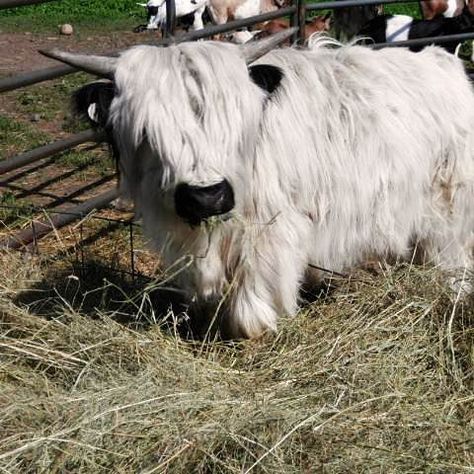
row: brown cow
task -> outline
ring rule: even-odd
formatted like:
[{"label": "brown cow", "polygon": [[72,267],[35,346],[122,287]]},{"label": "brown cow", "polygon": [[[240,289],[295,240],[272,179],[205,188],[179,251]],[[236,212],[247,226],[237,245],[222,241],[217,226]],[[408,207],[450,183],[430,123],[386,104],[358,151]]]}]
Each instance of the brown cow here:
[{"label": "brown cow", "polygon": [[223,24],[228,21],[242,19],[257,15],[274,11],[286,5],[287,0],[209,0],[208,8],[212,21],[216,24]]},{"label": "brown cow", "polygon": [[474,0],[424,0],[420,2],[424,20],[430,20],[438,16],[454,17],[461,14],[466,5],[471,15],[474,15]]},{"label": "brown cow", "polygon": [[[314,33],[329,31],[331,24],[331,14],[329,13],[325,15],[320,15],[306,21],[305,26],[305,38],[306,40]],[[254,36],[259,38],[269,36],[289,28],[289,21],[285,19],[277,19],[264,23],[255,25],[254,28],[258,33]]]}]

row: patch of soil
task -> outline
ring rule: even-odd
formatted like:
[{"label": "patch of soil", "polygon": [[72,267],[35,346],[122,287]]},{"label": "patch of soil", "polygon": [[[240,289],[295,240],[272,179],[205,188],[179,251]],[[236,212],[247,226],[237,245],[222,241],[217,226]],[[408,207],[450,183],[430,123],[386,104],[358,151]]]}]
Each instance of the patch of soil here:
[{"label": "patch of soil", "polygon": [[19,33],[0,33],[0,50],[4,52],[0,66],[0,76],[10,75],[47,67],[58,66],[58,62],[45,57],[38,53],[38,49],[45,49],[58,48],[70,51],[78,51],[86,53],[109,53],[120,50],[135,44],[150,43],[159,39],[159,35],[151,30],[140,33],[135,33],[128,31],[121,31],[104,34],[76,35],[66,36],[58,34],[54,35],[42,35],[29,32]]},{"label": "patch of soil", "polygon": [[[41,55],[37,50],[57,48],[69,51],[100,54],[116,52],[137,44],[151,44],[160,39],[160,33],[153,31],[146,31],[139,33],[128,31],[115,31],[102,34],[93,33],[87,34],[74,34],[70,36],[45,34],[35,34],[30,32],[0,33],[0,50],[5,52],[0,62],[0,77],[8,76],[60,65],[61,63]],[[31,116],[22,116],[16,111],[14,93],[2,93],[0,97],[0,112],[1,112],[16,120],[31,122]],[[47,121],[38,119],[35,126],[40,130],[51,135],[57,140],[69,135],[62,130],[63,116],[58,117]]]}]

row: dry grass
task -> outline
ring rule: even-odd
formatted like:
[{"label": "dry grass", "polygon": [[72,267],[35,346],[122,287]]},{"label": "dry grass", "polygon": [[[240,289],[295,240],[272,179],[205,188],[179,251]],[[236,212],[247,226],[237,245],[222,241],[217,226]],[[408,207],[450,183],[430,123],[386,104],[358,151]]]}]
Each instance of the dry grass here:
[{"label": "dry grass", "polygon": [[295,319],[283,320],[277,335],[236,344],[185,340],[176,334],[173,313],[168,310],[166,322],[159,324],[154,301],[163,297],[158,287],[132,288],[85,275],[82,280],[54,268],[51,259],[8,254],[1,255],[0,306],[0,471],[8,473],[105,472],[122,473],[183,472],[210,473],[288,473],[311,472],[338,473],[441,473],[474,471],[473,302],[451,302],[436,271],[407,266],[389,270],[377,276],[362,272],[359,279],[344,282],[330,295],[304,308]]}]

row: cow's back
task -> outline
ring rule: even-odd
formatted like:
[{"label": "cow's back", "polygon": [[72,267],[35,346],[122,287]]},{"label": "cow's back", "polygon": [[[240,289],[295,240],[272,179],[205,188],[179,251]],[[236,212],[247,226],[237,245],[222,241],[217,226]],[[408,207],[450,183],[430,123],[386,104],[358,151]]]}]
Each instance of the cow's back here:
[{"label": "cow's back", "polygon": [[298,54],[289,50],[274,51],[259,61],[281,66],[285,75],[276,97],[267,106],[261,146],[257,157],[262,175],[260,179],[268,183],[267,169],[272,169],[275,176],[274,185],[268,185],[267,199],[276,206],[268,205],[268,218],[286,199],[288,212],[292,209],[310,216],[316,231],[310,250],[315,260],[322,264],[331,264],[333,268],[345,268],[362,260],[367,253],[404,255],[414,239],[427,239],[437,232],[450,234],[449,226],[454,226],[464,238],[473,230],[474,223],[468,212],[467,201],[473,198],[474,164],[474,94],[459,61],[440,49],[433,47],[417,54],[399,49],[372,50],[356,46],[335,49],[319,48]]}]

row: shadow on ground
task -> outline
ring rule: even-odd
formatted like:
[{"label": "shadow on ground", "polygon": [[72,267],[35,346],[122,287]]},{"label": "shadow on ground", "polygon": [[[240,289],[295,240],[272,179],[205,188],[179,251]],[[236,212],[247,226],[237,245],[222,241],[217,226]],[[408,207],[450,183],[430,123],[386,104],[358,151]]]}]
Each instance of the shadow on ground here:
[{"label": "shadow on ground", "polygon": [[140,275],[131,276],[126,270],[120,269],[115,270],[105,267],[97,261],[91,259],[77,264],[73,262],[65,268],[57,268],[52,264],[44,274],[43,278],[32,287],[20,293],[14,300],[15,304],[28,307],[30,314],[49,319],[59,318],[66,312],[76,312],[93,319],[98,319],[105,315],[134,330],[142,330],[152,325],[160,325],[165,330],[176,332],[185,339],[199,339],[203,334],[201,319],[189,305],[181,291],[168,284],[164,286],[159,281]]}]

